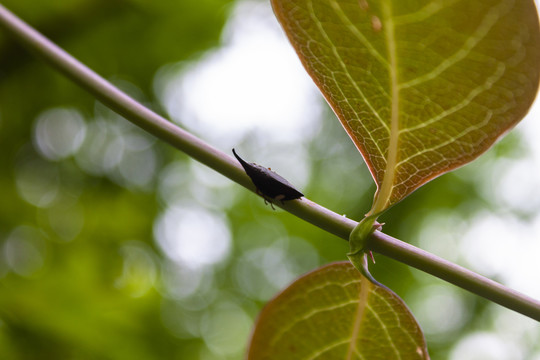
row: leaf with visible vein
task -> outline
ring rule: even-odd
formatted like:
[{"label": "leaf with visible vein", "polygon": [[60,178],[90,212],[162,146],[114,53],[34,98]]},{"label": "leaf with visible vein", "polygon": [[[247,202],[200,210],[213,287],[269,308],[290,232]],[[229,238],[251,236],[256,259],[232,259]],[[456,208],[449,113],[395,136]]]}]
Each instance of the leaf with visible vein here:
[{"label": "leaf with visible vein", "polygon": [[308,72],[317,84],[364,158],[377,185],[377,191],[370,214],[379,214],[431,179],[471,161],[485,151],[503,134],[523,118],[535,97],[539,82],[540,48],[538,17],[533,0],[484,0],[480,1],[458,0],[272,0],[275,13]]},{"label": "leaf with visible vein", "polygon": [[250,344],[248,355],[248,360],[275,360],[279,359],[298,360],[336,359],[341,360],[394,359],[429,359],[424,337],[418,324],[402,300],[394,293],[384,286],[374,284],[364,277],[348,262],[339,262],[322,267],[298,279],[279,295],[268,303],[259,316]]}]

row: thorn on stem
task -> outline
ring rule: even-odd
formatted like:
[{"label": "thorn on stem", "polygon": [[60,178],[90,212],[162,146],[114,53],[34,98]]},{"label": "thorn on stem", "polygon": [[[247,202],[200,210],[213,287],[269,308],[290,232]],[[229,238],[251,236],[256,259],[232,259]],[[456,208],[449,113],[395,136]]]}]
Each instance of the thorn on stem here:
[{"label": "thorn on stem", "polygon": [[373,253],[371,252],[373,251],[369,251],[369,255],[374,265],[376,263],[374,257]]}]

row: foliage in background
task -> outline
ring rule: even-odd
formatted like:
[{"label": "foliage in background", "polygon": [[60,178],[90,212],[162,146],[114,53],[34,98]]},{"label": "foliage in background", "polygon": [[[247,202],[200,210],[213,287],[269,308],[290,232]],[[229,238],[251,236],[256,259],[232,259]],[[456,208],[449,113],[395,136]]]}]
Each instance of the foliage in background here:
[{"label": "foliage in background", "polygon": [[[15,359],[74,357],[91,359],[98,358],[237,358],[243,351],[251,323],[264,301],[298,275],[330,261],[344,258],[347,245],[288,215],[263,206],[260,199],[230,185],[207,180],[209,173],[168,147],[159,144],[98,104],[75,86],[20,49],[8,39],[1,36],[2,62],[0,77],[0,142],[4,156],[0,160],[0,354]],[[104,76],[110,78],[140,100],[159,108],[152,94],[152,76],[159,67],[170,62],[189,59],[207,47],[218,44],[219,32],[229,10],[222,1],[194,1],[164,2],[62,2],[39,5],[16,2],[4,4]],[[307,144],[312,179],[302,191],[321,204],[359,220],[369,206],[373,190],[367,169],[359,164],[355,169],[335,159],[360,157],[337,123],[322,121],[318,140]],[[162,215],[170,196],[176,196],[186,209],[218,212],[232,240],[231,252],[223,261],[196,269],[186,268],[154,241],[157,224],[168,224]],[[479,181],[456,174],[440,178],[395,207],[386,218],[385,232],[413,242],[424,222],[435,214],[457,211],[464,223],[476,209],[487,206]],[[444,358],[454,341],[471,330],[491,329],[487,304],[457,290],[467,310],[449,332],[427,334],[433,359]],[[36,142],[36,131],[47,131],[50,120],[43,111],[55,108],[54,118],[82,119],[86,132],[83,143],[52,149]],[[379,257],[374,275],[406,299],[423,296],[419,283],[436,284],[435,280],[412,274],[407,267]],[[491,152],[484,162],[516,155],[517,135],[512,135]],[[136,161],[142,158],[153,165],[149,170]],[[179,211],[173,221],[187,217],[187,211]],[[338,181],[326,175],[337,172],[344,175]],[[115,158],[119,148],[124,156]],[[69,133],[76,139],[78,130]]]},{"label": "foliage in background", "polygon": [[[60,358],[78,358],[153,359],[194,357],[199,340],[180,340],[169,331],[161,319],[166,316],[167,298],[160,293],[157,275],[166,264],[152,240],[153,222],[160,206],[154,193],[160,168],[181,155],[160,144],[99,104],[65,78],[34,58],[5,35],[0,33],[0,142],[3,150],[0,159],[0,333],[0,357],[5,359]],[[152,83],[155,72],[166,63],[190,59],[206,49],[219,43],[219,36],[229,11],[230,1],[84,1],[74,0],[39,3],[32,1],[7,1],[3,3],[70,52],[141,100],[152,106]],[[63,148],[40,147],[36,141],[39,130],[52,138],[58,130],[66,140],[86,134],[82,144],[65,144]],[[134,174],[133,169],[149,163],[155,164],[150,173]],[[80,127],[66,128],[67,122],[75,122]]]}]

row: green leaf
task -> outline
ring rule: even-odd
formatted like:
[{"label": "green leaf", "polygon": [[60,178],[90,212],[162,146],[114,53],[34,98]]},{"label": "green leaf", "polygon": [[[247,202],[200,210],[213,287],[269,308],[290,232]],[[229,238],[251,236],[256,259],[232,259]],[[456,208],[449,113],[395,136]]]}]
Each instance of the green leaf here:
[{"label": "green leaf", "polygon": [[418,324],[402,300],[386,287],[371,282],[360,274],[349,262],[339,262],[322,267],[298,279],[278,296],[268,303],[259,316],[250,344],[248,359],[258,360],[271,359],[307,359],[429,359],[424,338]]},{"label": "green leaf", "polygon": [[540,47],[537,11],[532,0],[484,0],[480,1],[452,0],[378,0],[272,0],[275,13],[308,72],[317,84],[364,158],[378,187],[370,214],[379,214],[431,179],[471,161],[485,151],[503,134],[517,123],[527,112],[536,94],[539,79]]}]

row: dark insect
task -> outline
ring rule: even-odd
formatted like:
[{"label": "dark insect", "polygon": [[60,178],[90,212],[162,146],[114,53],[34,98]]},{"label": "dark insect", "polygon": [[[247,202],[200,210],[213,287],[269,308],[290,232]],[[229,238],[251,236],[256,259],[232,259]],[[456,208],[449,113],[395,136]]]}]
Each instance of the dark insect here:
[{"label": "dark insect", "polygon": [[257,191],[265,200],[265,204],[268,200],[272,206],[271,200],[284,202],[282,201],[297,199],[305,195],[296,189],[285,179],[268,168],[252,163],[248,163],[238,156],[234,149],[232,151],[235,156],[251,179],[257,189]]}]

